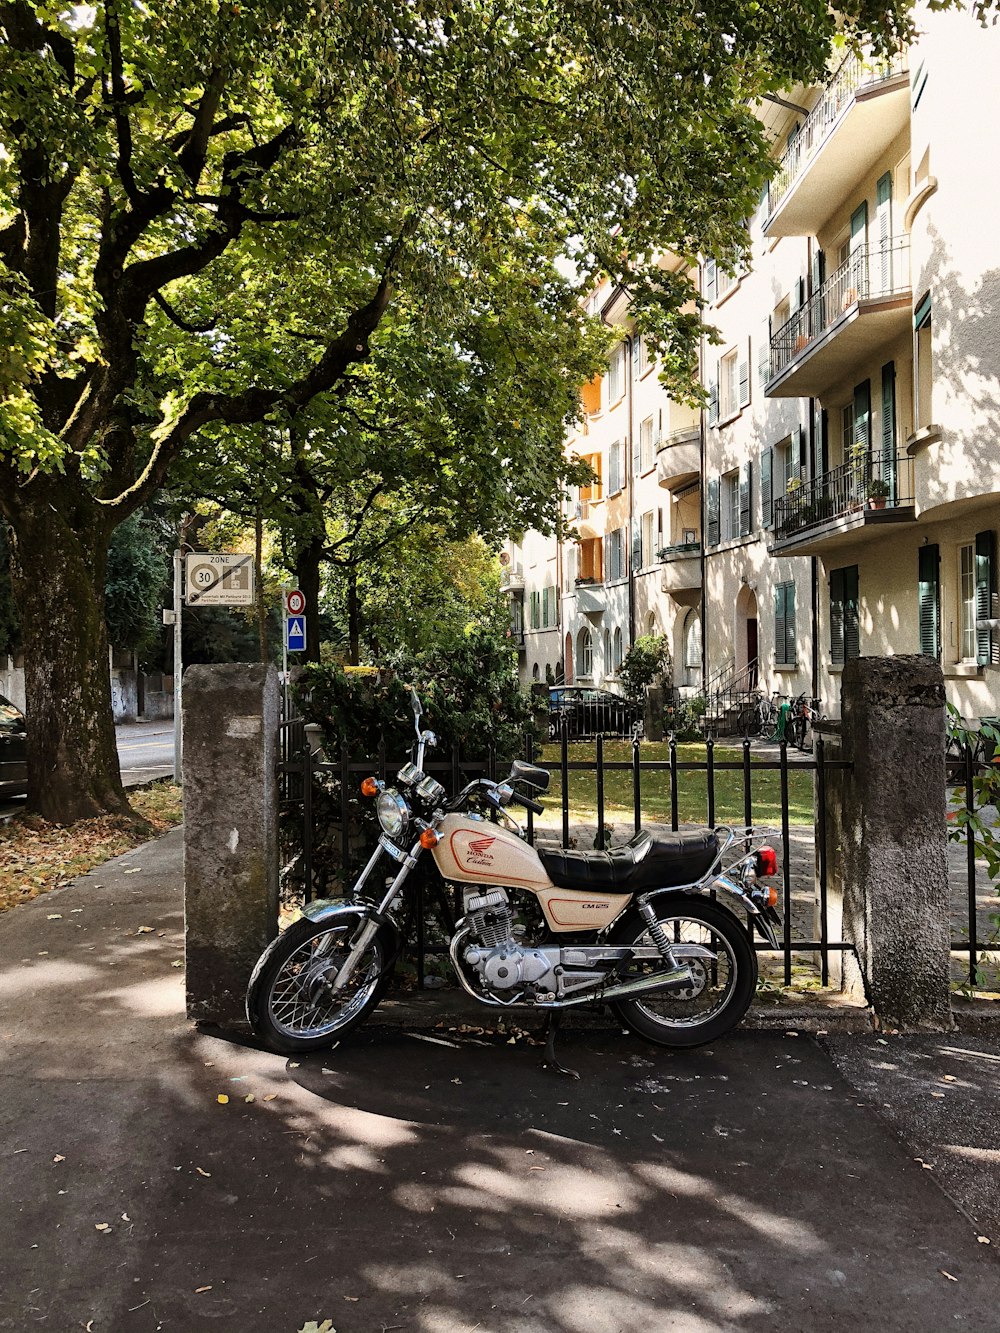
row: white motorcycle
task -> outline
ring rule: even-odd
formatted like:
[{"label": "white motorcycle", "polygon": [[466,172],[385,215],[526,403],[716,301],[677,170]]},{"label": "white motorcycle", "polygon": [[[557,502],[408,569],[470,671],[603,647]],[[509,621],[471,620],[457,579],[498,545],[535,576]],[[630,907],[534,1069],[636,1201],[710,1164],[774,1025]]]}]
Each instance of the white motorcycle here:
[{"label": "white motorcycle", "polygon": [[555,1065],[552,1041],[559,1013],[570,1007],[607,1003],[628,1030],[665,1047],[690,1047],[715,1040],[741,1022],[757,983],[755,931],[777,951],[777,890],[764,881],[777,872],[777,853],[750,830],[728,828],[664,834],[641,831],[628,844],[604,852],[532,847],[508,810],[513,802],[541,815],[544,808],[531,794],[548,789],[548,771],[518,760],[503,783],[477,778],[449,800],[442,784],[422,771],[425,751],[436,743],[433,733],[420,728],[421,704],[413,692],[416,750],[391,787],[371,776],[362,782],[362,793],[373,799],[381,832],[376,849],[346,899],[316,901],[264,951],[254,970],[247,993],[247,1015],[258,1037],[275,1050],[292,1053],[328,1048],[365,1020],[380,1002],[404,944],[420,875],[438,876],[451,890],[460,885],[465,909],[448,948],[458,981],[475,1000],[494,1009],[537,1010],[550,1016],[548,1058]]}]

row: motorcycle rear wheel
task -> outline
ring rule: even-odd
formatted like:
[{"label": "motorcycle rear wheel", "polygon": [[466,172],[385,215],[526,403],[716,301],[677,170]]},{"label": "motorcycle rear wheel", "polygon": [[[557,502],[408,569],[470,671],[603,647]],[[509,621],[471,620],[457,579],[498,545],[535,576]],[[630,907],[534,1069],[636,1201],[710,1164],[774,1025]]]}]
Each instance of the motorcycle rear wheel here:
[{"label": "motorcycle rear wheel", "polygon": [[[674,1048],[690,1048],[713,1041],[737,1026],[744,1016],[754,996],[758,973],[756,955],[744,926],[731,913],[711,900],[679,897],[652,903],[670,942],[699,944],[715,950],[717,961],[685,960],[693,975],[692,987],[651,993],[615,1002],[611,1007],[623,1024],[637,1035],[657,1044]],[[622,924],[611,940],[616,944],[651,945],[653,941],[644,922],[633,917]]]},{"label": "motorcycle rear wheel", "polygon": [[377,934],[362,957],[350,981],[341,991],[332,992],[327,988],[346,959],[349,941],[357,925],[357,917],[332,923],[302,919],[287,928],[274,945],[259,975],[252,980],[247,1009],[254,1031],[271,1049],[288,1054],[328,1048],[363,1022],[380,1001],[388,985],[394,959],[387,954],[383,937]]}]

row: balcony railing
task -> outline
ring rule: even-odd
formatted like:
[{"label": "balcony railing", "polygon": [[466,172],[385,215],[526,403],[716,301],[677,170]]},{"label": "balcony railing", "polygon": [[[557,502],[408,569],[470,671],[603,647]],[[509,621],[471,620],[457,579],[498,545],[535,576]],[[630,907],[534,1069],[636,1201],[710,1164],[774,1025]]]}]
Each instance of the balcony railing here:
[{"label": "balcony railing", "polygon": [[774,507],[774,530],[777,540],[782,541],[801,531],[865,508],[893,510],[913,505],[913,459],[907,455],[870,453],[861,458],[850,461],[801,485],[777,500]]},{"label": "balcony railing", "polygon": [[799,131],[782,156],[778,171],[770,183],[769,194],[769,211],[772,216],[796,179],[820,148],[843,111],[859,92],[888,81],[905,72],[907,68],[906,55],[900,53],[887,62],[874,62],[855,55],[848,56],[833,75],[820,98],[803,123]]},{"label": "balcony railing", "polygon": [[909,237],[902,237],[860,246],[849,257],[822,285],[805,304],[782,325],[771,338],[769,381],[775,379],[848,311],[860,301],[901,296],[910,290]]},{"label": "balcony railing", "polygon": [[699,555],[701,551],[701,545],[700,541],[668,545],[658,550],[657,555],[660,562],[665,562],[686,557]]},{"label": "balcony railing", "polygon": [[509,565],[502,568],[500,579],[500,590],[506,592],[523,591],[525,585],[523,567],[519,565]]}]

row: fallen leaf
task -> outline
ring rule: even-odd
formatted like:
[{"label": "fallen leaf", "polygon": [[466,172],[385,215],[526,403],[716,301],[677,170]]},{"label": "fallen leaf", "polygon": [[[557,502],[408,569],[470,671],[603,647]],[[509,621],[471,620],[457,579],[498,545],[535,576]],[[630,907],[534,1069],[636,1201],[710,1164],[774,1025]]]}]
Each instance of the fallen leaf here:
[{"label": "fallen leaf", "polygon": [[183,960],[174,960],[170,965],[175,968],[179,968],[183,967]]},{"label": "fallen leaf", "polygon": [[785,1032],[785,1036],[792,1038],[797,1038],[799,1034],[797,1030],[789,1030]]},{"label": "fallen leaf", "polygon": [[984,1235],[978,1235],[977,1238],[978,1243],[987,1245],[991,1244],[990,1238]]},{"label": "fallen leaf", "polygon": [[324,1319],[321,1324],[314,1321],[308,1321],[297,1333],[336,1333],[333,1323],[330,1319]]},{"label": "fallen leaf", "polygon": [[62,914],[56,913],[48,914],[47,920],[58,920],[62,919]]},{"label": "fallen leaf", "polygon": [[154,927],[148,926],[141,926],[137,929],[136,934],[139,935],[153,933],[154,931]]},{"label": "fallen leaf", "polygon": [[206,1178],[211,1178],[211,1173],[204,1170],[200,1167],[196,1167],[195,1169],[197,1173]]},{"label": "fallen leaf", "polygon": [[300,1068],[300,1062],[289,1062],[289,1068]]},{"label": "fallen leaf", "polygon": [[228,1095],[224,1094],[218,1094],[217,1099],[218,1103],[224,1105],[228,1104],[229,1100]]},{"label": "fallen leaf", "polygon": [[60,1154],[56,1154],[53,1158],[53,1162],[58,1163],[66,1160],[64,1155]]},{"label": "fallen leaf", "polygon": [[277,1095],[276,1093],[266,1094],[263,1100],[266,1102],[268,1102],[275,1099]]},{"label": "fallen leaf", "polygon": [[131,1220],[127,1213],[123,1212],[120,1216],[123,1221],[127,1222],[131,1222]]},{"label": "fallen leaf", "polygon": [[941,1092],[932,1092],[930,1095],[934,1098],[943,1099],[945,1094]]},{"label": "fallen leaf", "polygon": [[958,1280],[957,1278],[945,1270],[941,1269],[943,1270],[939,1270],[942,1275],[950,1281],[957,1282]]},{"label": "fallen leaf", "polygon": [[952,1083],[957,1081],[956,1076],[947,1074],[942,1076],[942,1081]]},{"label": "fallen leaf", "polygon": [[344,1299],[347,1301],[356,1303],[359,1302],[360,1298],[355,1296],[344,1296]]},{"label": "fallen leaf", "polygon": [[244,1101],[246,1103],[253,1103],[255,1100],[255,1095],[251,1093],[245,1096]]},{"label": "fallen leaf", "polygon": [[212,1290],[212,1285],[206,1285],[195,1289],[194,1294],[202,1294],[208,1292]]},{"label": "fallen leaf", "polygon": [[95,1224],[95,1229],[103,1233],[109,1233],[112,1229],[110,1225],[107,1222],[103,1223]]},{"label": "fallen leaf", "polygon": [[535,1172],[544,1171],[545,1167],[533,1165],[529,1167],[529,1172]]},{"label": "fallen leaf", "polygon": [[140,873],[141,868],[137,867],[133,868],[127,869],[122,873],[129,874]]}]

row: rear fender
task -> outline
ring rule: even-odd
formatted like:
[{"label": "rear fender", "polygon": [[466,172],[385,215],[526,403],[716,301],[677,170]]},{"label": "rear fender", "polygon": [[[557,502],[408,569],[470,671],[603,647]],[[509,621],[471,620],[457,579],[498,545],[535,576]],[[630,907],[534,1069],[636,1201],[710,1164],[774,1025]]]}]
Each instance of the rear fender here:
[{"label": "rear fender", "polygon": [[724,905],[731,907],[735,905],[738,909],[747,913],[760,933],[776,951],[779,947],[771,922],[762,912],[742,886],[727,876],[718,876],[702,889],[695,890],[679,891],[675,888],[667,888],[649,891],[641,896],[650,900],[673,896],[679,898],[695,896],[707,896],[710,890],[716,891],[723,899]]}]

